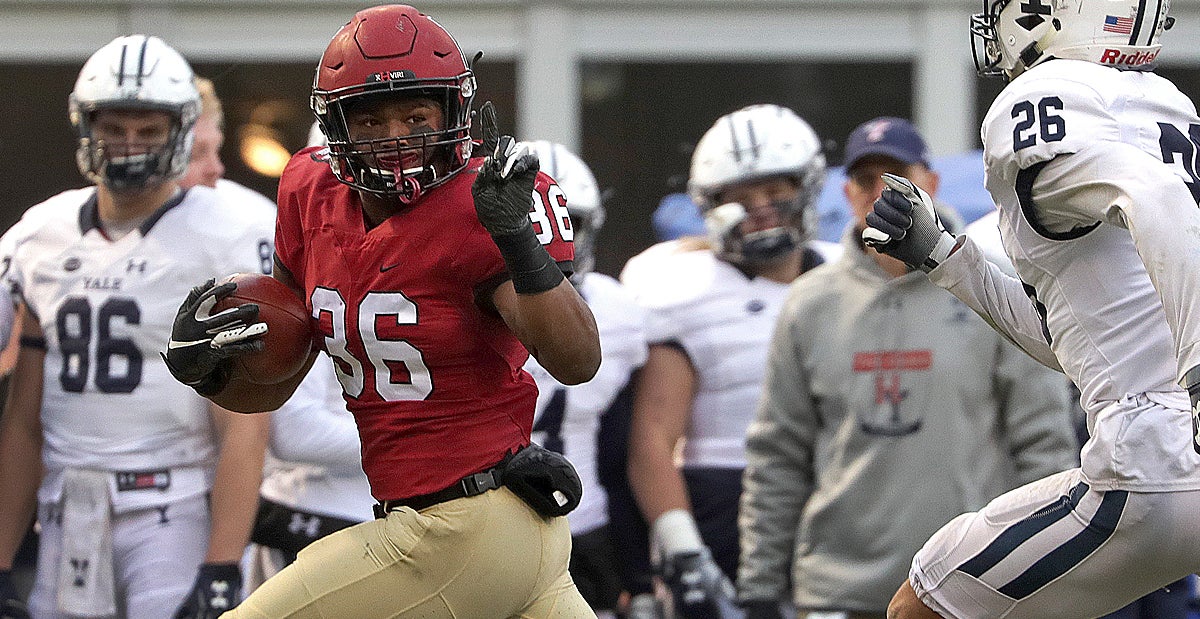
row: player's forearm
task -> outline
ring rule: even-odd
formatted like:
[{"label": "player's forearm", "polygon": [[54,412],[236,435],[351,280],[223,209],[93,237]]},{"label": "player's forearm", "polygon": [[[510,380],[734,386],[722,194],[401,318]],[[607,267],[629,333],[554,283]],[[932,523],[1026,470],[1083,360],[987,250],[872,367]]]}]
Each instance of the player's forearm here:
[{"label": "player's forearm", "polygon": [[637,434],[631,434],[627,470],[629,484],[639,508],[647,523],[652,523],[664,513],[677,509],[691,510],[683,476],[674,463],[674,441],[658,433],[634,430]]},{"label": "player's forearm", "polygon": [[11,569],[13,558],[23,539],[33,518],[36,507],[37,488],[42,475],[40,440],[36,441],[5,426],[0,432],[0,524],[0,565],[0,569]]},{"label": "player's forearm", "polygon": [[496,305],[506,322],[525,346],[529,349],[542,367],[564,385],[573,385],[588,381],[596,374],[601,360],[598,333],[594,318],[589,308],[571,284],[564,278],[559,285],[547,291],[535,294],[517,294],[510,283],[502,284],[495,293]]},{"label": "player's forearm", "polygon": [[212,523],[205,563],[228,563],[240,560],[248,540],[257,510],[265,450],[269,431],[269,419],[265,416],[233,416],[226,417],[221,443],[221,448],[212,491]]},{"label": "player's forearm", "polygon": [[[4,411],[0,416],[0,569],[10,568],[12,560],[31,522],[37,506],[36,494],[43,474],[42,455],[43,437],[40,416],[42,397],[44,352],[36,348],[21,347],[11,380],[10,389]],[[30,337],[40,337],[40,331],[27,314],[24,334]]]},{"label": "player's forearm", "polygon": [[930,280],[953,294],[984,319],[992,328],[1040,363],[1056,371],[1063,371],[1046,339],[1041,318],[1019,280],[1005,274],[1001,268],[986,260],[979,248],[969,238],[963,237],[963,244],[936,269],[929,273]]}]

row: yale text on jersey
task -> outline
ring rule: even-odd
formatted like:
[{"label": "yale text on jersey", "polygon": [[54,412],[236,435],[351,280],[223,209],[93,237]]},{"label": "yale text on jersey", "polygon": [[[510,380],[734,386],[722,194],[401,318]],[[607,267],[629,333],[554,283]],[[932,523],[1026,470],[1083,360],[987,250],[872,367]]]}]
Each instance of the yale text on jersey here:
[{"label": "yale text on jersey", "polygon": [[84,277],[84,287],[89,290],[120,291],[122,283],[122,278],[118,277],[109,277]]}]

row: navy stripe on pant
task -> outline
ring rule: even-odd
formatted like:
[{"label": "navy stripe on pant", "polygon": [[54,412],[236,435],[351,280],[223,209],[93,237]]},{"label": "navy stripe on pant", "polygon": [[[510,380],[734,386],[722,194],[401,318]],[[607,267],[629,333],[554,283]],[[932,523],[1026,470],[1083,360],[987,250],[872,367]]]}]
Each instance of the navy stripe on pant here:
[{"label": "navy stripe on pant", "polygon": [[[1011,581],[997,589],[1000,593],[1017,600],[1024,598],[1074,568],[1112,536],[1123,512],[1128,496],[1127,491],[1110,491],[1104,493],[1099,507],[1088,523],[1081,531],[1040,559]],[[977,578],[998,564],[1019,546],[1070,514],[1090,488],[1084,482],[1071,489],[1070,493],[1008,528],[981,552],[959,566],[958,570]]]}]

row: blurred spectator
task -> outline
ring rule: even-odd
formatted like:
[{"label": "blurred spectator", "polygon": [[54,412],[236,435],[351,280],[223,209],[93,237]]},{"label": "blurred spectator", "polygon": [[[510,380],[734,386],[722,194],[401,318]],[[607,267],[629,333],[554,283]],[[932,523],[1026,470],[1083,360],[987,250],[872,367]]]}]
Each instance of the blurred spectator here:
[{"label": "blurred spectator", "polygon": [[652,214],[652,225],[657,241],[668,241],[687,236],[701,236],[706,233],[703,216],[695,202],[685,193],[672,193],[663,197],[658,206]]},{"label": "blurred spectator", "polygon": [[261,209],[269,207],[273,214],[275,201],[234,181],[224,178],[225,167],[220,157],[220,152],[225,140],[224,131],[225,127],[223,106],[210,79],[196,76],[195,83],[201,98],[201,114],[196,123],[192,152],[185,175],[180,179],[180,186],[186,189],[198,185],[215,188],[222,199],[251,208]]},{"label": "blurred spectator", "polygon": [[[791,281],[825,259],[806,239],[812,230],[813,204],[824,178],[825,159],[813,129],[791,110],[773,105],[753,105],[719,118],[700,141],[693,154],[688,192],[704,212],[708,239],[682,239],[656,245],[628,263],[621,277],[648,313],[649,357],[638,383],[629,446],[628,478],[646,521],[652,524],[653,556],[672,594],[677,613],[685,617],[718,618],[732,606],[732,584],[738,557],[737,509],[744,463],[744,435],[759,396],[770,330]],[[677,446],[683,444],[681,466],[676,463]]]},{"label": "blurred spectator", "polygon": [[[981,151],[976,151],[931,158],[929,162],[930,168],[939,175],[940,181],[939,193],[952,205],[964,222],[970,223],[996,209],[984,185],[984,168]],[[845,168],[840,166],[829,168],[826,185],[817,203],[818,221],[817,238],[827,241],[838,242],[852,216],[847,207],[842,189],[846,180]]]}]

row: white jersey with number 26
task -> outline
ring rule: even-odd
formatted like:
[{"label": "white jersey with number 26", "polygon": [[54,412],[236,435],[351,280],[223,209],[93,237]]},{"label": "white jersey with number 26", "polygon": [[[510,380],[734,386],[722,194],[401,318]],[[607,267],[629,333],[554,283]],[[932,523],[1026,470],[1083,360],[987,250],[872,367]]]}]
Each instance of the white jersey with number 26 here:
[{"label": "white jersey with number 26", "polygon": [[[1054,60],[1035,67],[1013,81],[994,102],[982,125],[988,189],[1000,206],[1000,228],[1005,251],[1012,260],[1021,282],[986,273],[969,303],[984,307],[995,323],[1035,357],[1050,365],[1057,363],[1080,389],[1092,438],[1082,452],[1084,474],[1094,487],[1151,490],[1200,488],[1186,394],[1176,383],[1183,371],[1200,363],[1200,233],[1200,186],[1195,165],[1200,142],[1200,120],[1191,101],[1166,80],[1148,72],[1121,71],[1082,61]],[[1130,419],[1116,403],[1141,396],[1168,407],[1162,419]],[[953,290],[954,283],[934,272],[931,277]]]}]

